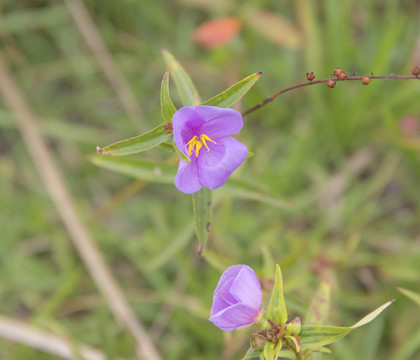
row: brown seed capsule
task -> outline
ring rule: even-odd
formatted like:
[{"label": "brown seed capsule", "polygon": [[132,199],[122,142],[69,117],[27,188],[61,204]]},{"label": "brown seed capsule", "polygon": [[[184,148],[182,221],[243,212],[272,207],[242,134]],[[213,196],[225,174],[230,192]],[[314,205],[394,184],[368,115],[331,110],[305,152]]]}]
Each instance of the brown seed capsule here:
[{"label": "brown seed capsule", "polygon": [[330,88],[334,88],[336,84],[336,83],[333,79],[329,79],[327,82],[327,86]]},{"label": "brown seed capsule", "polygon": [[362,84],[364,85],[368,85],[370,82],[370,78],[367,76],[363,76],[362,80]]},{"label": "brown seed capsule", "polygon": [[314,80],[315,76],[313,72],[309,72],[311,73],[306,73],[307,80],[310,81]]},{"label": "brown seed capsule", "polygon": [[347,79],[347,76],[345,72],[341,72],[339,76],[338,77],[341,81],[342,79],[342,81]]},{"label": "brown seed capsule", "polygon": [[334,75],[338,78],[342,72],[343,72],[341,68],[336,68],[333,74]]},{"label": "brown seed capsule", "polygon": [[417,78],[420,74],[420,68],[417,66],[415,66],[412,71],[412,75],[416,76]]}]

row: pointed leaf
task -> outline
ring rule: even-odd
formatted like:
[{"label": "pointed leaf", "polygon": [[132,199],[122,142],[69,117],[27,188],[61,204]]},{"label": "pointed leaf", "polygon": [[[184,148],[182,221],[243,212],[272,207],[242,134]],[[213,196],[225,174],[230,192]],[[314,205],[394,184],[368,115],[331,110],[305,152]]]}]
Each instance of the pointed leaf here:
[{"label": "pointed leaf", "polygon": [[169,70],[166,70],[166,71],[162,80],[161,89],[161,111],[163,118],[166,122],[172,122],[172,118],[174,114],[176,111],[176,109],[170,97],[169,88]]},{"label": "pointed leaf", "polygon": [[301,346],[302,350],[315,349],[332,343],[342,338],[354,329],[347,327],[324,326],[320,325],[303,325],[300,336],[301,342]]},{"label": "pointed leaf", "polygon": [[163,56],[172,76],[178,91],[181,99],[184,106],[192,106],[197,105],[201,102],[197,91],[191,79],[180,63],[179,63],[171,53],[164,48],[162,51]]},{"label": "pointed leaf", "polygon": [[193,208],[196,230],[196,234],[199,241],[199,252],[201,253],[204,249],[206,243],[208,239],[210,230],[211,222],[212,191],[208,189],[203,186],[200,190],[192,195],[193,203]]},{"label": "pointed leaf", "polygon": [[354,325],[350,327],[323,326],[319,325],[303,325],[300,335],[301,343],[301,348],[304,350],[311,349],[315,349],[332,343],[342,338],[355,329],[366,324],[370,322],[375,318],[386,308],[393,303],[393,300],[386,303],[375,310],[366,316]]},{"label": "pointed leaf", "polygon": [[127,157],[108,157],[97,155],[89,157],[91,162],[96,165],[121,174],[127,175],[154,183],[169,184],[173,184],[176,172],[176,167],[165,163],[158,162],[142,159],[135,159]]},{"label": "pointed leaf", "polygon": [[137,153],[145,151],[150,149],[170,139],[170,135],[168,135],[165,128],[165,124],[162,124],[145,134],[140,135],[135,137],[123,140],[107,146],[101,148],[97,146],[97,152],[100,154],[118,156],[128,155]]},{"label": "pointed leaf", "polygon": [[367,324],[373,320],[383,311],[395,301],[396,300],[391,300],[376,309],[367,315],[358,322],[352,326],[350,327],[353,328],[357,328]]},{"label": "pointed leaf", "polygon": [[223,92],[208,100],[203,103],[203,105],[207,105],[214,106],[223,107],[227,108],[230,107],[244,96],[251,88],[261,76],[262,72],[258,72],[245,78]]},{"label": "pointed leaf", "polygon": [[284,299],[283,287],[283,283],[281,271],[279,265],[276,265],[276,271],[275,282],[267,312],[267,318],[281,325],[285,324],[287,320],[287,311]]},{"label": "pointed leaf", "polygon": [[269,341],[265,344],[264,349],[264,354],[265,360],[277,360],[278,356],[279,353],[282,347],[282,342],[280,341],[276,344],[272,342]]},{"label": "pointed leaf", "polygon": [[413,301],[418,305],[420,306],[420,294],[418,293],[404,288],[398,287],[397,290],[409,298]]}]

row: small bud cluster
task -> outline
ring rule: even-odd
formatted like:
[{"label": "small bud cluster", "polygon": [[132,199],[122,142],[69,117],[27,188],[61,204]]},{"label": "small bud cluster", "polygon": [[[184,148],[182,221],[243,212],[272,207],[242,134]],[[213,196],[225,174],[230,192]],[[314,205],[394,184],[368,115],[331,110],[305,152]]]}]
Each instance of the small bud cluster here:
[{"label": "small bud cluster", "polygon": [[419,66],[415,66],[412,71],[412,75],[416,76],[417,78],[420,74],[420,68]]}]

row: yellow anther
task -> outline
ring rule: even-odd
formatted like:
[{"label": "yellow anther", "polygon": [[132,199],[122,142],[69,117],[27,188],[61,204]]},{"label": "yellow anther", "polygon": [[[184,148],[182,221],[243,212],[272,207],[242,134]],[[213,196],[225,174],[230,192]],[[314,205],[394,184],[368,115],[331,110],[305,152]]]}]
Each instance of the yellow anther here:
[{"label": "yellow anther", "polygon": [[208,141],[213,143],[216,144],[216,142],[210,139],[207,135],[203,134],[201,134],[199,138],[195,135],[194,136],[186,145],[188,145],[188,153],[191,157],[193,149],[195,152],[197,158],[199,153],[199,152],[203,145],[204,145],[208,152],[210,150],[206,142]]}]

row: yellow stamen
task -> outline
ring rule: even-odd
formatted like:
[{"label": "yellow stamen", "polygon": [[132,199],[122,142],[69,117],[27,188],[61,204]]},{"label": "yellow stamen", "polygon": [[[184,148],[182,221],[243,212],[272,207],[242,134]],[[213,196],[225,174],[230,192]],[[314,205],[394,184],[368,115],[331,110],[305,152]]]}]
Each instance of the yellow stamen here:
[{"label": "yellow stamen", "polygon": [[201,134],[199,138],[195,135],[194,136],[186,145],[188,145],[188,153],[191,157],[193,149],[195,152],[197,158],[199,153],[199,152],[203,145],[204,145],[208,152],[210,150],[207,144],[207,141],[211,142],[215,144],[216,144],[216,142],[210,139],[207,135],[203,134]]}]

